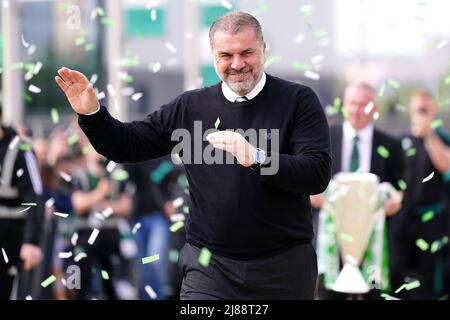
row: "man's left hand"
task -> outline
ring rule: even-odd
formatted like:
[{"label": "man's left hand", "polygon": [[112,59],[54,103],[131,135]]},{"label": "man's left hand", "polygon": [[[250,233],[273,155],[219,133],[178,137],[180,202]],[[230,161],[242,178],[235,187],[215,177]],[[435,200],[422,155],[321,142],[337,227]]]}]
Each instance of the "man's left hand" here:
[{"label": "man's left hand", "polygon": [[42,253],[40,247],[33,244],[25,243],[21,246],[20,254],[20,258],[24,261],[24,267],[25,271],[28,271],[37,266],[40,262],[42,257]]},{"label": "man's left hand", "polygon": [[209,134],[207,137],[208,142],[216,148],[229,152],[236,158],[239,163],[245,167],[249,167],[253,164],[255,160],[255,156],[256,148],[252,145],[240,134],[235,132],[229,131],[220,131]]},{"label": "man's left hand", "polygon": [[390,217],[398,213],[401,208],[402,204],[401,202],[397,202],[392,199],[393,198],[388,198],[386,202],[384,207],[385,209],[385,215],[386,217]]}]

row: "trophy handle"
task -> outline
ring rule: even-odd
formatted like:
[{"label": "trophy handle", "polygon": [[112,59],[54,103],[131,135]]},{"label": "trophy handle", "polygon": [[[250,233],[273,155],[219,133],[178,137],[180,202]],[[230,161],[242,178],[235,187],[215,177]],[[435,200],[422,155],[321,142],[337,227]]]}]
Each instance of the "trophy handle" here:
[{"label": "trophy handle", "polygon": [[370,288],[364,279],[358,267],[352,264],[347,262],[344,266],[334,284],[331,289],[338,292],[354,294],[361,294],[369,292]]}]

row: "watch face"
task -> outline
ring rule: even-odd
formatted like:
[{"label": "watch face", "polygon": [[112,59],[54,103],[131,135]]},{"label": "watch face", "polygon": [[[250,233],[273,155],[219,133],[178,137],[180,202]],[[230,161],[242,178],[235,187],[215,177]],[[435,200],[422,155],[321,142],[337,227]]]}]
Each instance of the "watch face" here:
[{"label": "watch face", "polygon": [[256,162],[261,163],[263,163],[265,160],[265,155],[263,151],[259,149],[257,149],[256,154]]}]

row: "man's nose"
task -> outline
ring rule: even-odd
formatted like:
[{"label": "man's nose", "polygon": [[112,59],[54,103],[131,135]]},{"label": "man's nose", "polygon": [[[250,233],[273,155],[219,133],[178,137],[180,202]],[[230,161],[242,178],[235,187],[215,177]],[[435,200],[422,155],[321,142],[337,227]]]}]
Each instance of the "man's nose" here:
[{"label": "man's nose", "polygon": [[233,58],[231,66],[232,69],[240,71],[238,70],[240,70],[245,66],[244,59],[238,55],[235,55]]}]

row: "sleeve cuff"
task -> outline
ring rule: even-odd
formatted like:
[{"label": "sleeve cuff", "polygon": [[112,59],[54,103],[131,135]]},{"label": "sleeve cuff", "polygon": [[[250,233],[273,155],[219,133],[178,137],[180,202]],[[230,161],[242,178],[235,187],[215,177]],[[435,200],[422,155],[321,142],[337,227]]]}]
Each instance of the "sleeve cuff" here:
[{"label": "sleeve cuff", "polygon": [[100,106],[98,110],[94,113],[87,115],[89,114],[78,114],[79,118],[79,124],[81,128],[86,128],[97,127],[103,122],[104,122],[108,115],[107,109],[103,106]]}]

